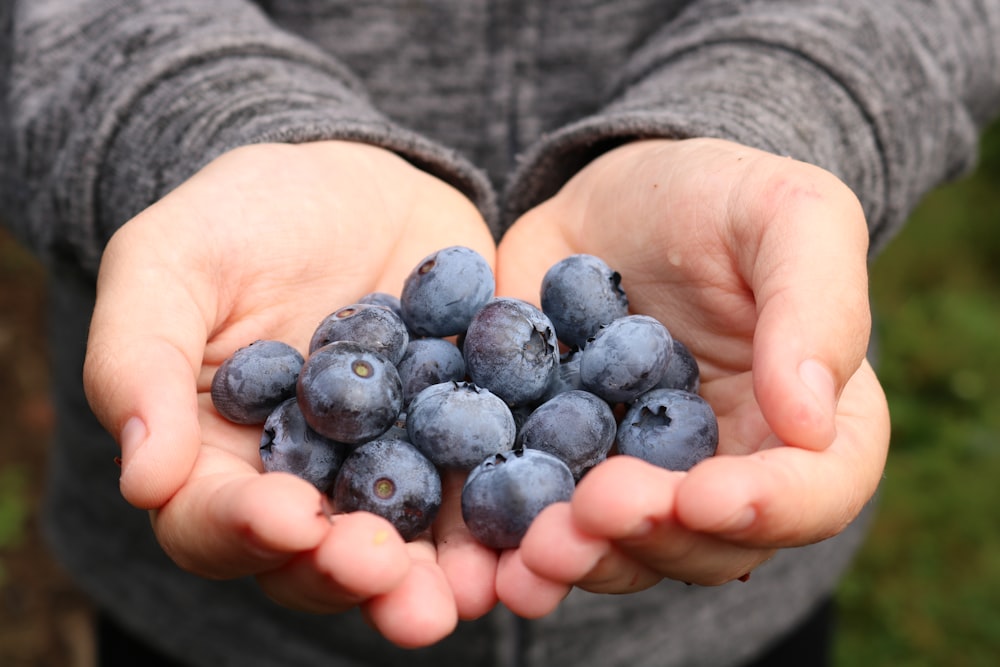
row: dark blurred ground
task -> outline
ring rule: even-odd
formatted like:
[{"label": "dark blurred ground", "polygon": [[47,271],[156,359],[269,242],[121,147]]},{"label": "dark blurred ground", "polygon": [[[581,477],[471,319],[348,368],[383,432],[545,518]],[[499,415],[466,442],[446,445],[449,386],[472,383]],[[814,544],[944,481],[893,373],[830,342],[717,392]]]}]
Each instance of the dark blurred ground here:
[{"label": "dark blurred ground", "polygon": [[94,664],[88,605],[49,555],[39,531],[39,509],[49,434],[52,430],[53,414],[47,393],[47,358],[45,336],[44,274],[37,262],[0,229],[0,403],[5,409],[0,424],[0,667],[89,667]]}]

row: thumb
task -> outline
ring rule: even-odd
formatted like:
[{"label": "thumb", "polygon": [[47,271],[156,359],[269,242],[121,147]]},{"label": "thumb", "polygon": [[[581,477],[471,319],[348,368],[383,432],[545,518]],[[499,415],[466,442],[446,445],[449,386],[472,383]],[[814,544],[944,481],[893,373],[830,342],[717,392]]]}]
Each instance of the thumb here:
[{"label": "thumb", "polygon": [[868,235],[863,212],[854,196],[841,185],[830,189],[812,188],[784,194],[759,233],[755,264],[749,275],[758,308],[753,348],[753,372],[755,397],[769,426],[783,442],[811,449],[827,447],[835,437],[834,419],[839,395],[864,358],[870,334],[871,320],[868,297],[867,249]]},{"label": "thumb", "polygon": [[159,508],[166,503],[189,476],[198,452],[201,438],[198,417],[197,373],[204,347],[206,325],[203,317],[177,281],[169,280],[141,258],[130,258],[109,244],[98,279],[97,302],[92,316],[83,378],[88,402],[101,423],[118,441],[122,451],[121,493],[130,504],[143,509]]},{"label": "thumb", "polygon": [[552,265],[567,256],[580,251],[567,240],[559,223],[560,215],[555,209],[555,204],[550,200],[523,214],[504,234],[497,248],[497,294],[521,299],[537,305],[540,301],[540,288],[545,274]]}]

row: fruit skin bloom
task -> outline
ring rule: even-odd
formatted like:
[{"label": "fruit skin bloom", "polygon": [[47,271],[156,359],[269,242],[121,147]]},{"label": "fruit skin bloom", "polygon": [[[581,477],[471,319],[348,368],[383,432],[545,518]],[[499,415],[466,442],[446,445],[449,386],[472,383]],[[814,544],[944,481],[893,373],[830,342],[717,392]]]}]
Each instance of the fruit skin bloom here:
[{"label": "fruit skin bloom", "polygon": [[508,451],[513,447],[516,435],[516,425],[510,409],[499,397],[487,390],[467,382],[446,382],[428,386],[414,398],[407,411],[406,426],[410,441],[437,466],[444,469],[470,470],[488,456]]},{"label": "fruit skin bloom", "polygon": [[309,348],[310,353],[323,346],[337,340],[350,340],[363,345],[384,356],[394,364],[398,364],[404,353],[409,342],[409,334],[400,316],[388,308],[370,304],[355,303],[339,308],[324,319],[316,329],[310,341]]},{"label": "fruit skin bloom", "polygon": [[214,406],[223,417],[235,423],[244,424],[262,424],[274,409],[285,400],[294,396],[296,383],[304,361],[302,354],[285,342],[273,340],[258,340],[237,351],[223,362],[214,375],[211,386],[211,398]]},{"label": "fruit skin bloom", "polygon": [[491,391],[512,406],[528,405],[542,397],[553,380],[559,363],[558,344],[552,324],[542,311],[529,303],[517,299],[497,297],[481,308],[473,318],[463,342],[463,352],[468,373],[473,382]]},{"label": "fruit skin bloom", "polygon": [[614,444],[617,430],[617,423],[613,411],[604,400],[589,392],[578,390],[570,390],[558,394],[540,405],[528,415],[518,433],[518,446],[545,451],[558,457],[568,465],[575,479],[579,480],[585,472],[605,459]]},{"label": "fruit skin bloom", "polygon": [[466,377],[465,361],[459,348],[449,340],[436,338],[415,339],[409,343],[397,367],[403,386],[404,405],[408,405],[421,390],[431,385],[451,381],[461,381]]},{"label": "fruit skin bloom", "polygon": [[600,327],[628,314],[628,299],[621,285],[621,276],[597,256],[586,254],[576,254],[562,260],[554,265],[546,272],[540,288],[541,308],[553,323],[560,341],[572,348],[581,348]]},{"label": "fruit skin bloom", "polygon": [[264,470],[268,472],[287,472],[306,480],[324,494],[330,491],[342,463],[348,452],[348,446],[325,437],[315,432],[305,421],[296,398],[292,397],[281,404],[267,418],[261,435],[260,456]]},{"label": "fruit skin bloom", "polygon": [[402,387],[396,368],[385,357],[353,341],[336,341],[317,350],[306,360],[298,379],[297,396],[300,407],[308,425],[321,434],[336,441],[351,444],[361,444],[386,432],[396,420],[402,407]]},{"label": "fruit skin bloom", "polygon": [[481,543],[494,549],[509,549],[516,548],[533,520],[544,508],[554,503],[568,501],[574,489],[574,477],[566,464],[558,458],[541,450],[519,449],[505,454],[498,454],[488,458],[471,471],[463,487],[461,498],[462,515],[471,533]]},{"label": "fruit skin bloom", "polygon": [[685,471],[716,453],[719,440],[719,429],[717,419],[710,405],[700,396],[682,390],[657,388],[642,395],[629,407],[618,430],[618,449],[621,454],[633,456],[670,470]]},{"label": "fruit skin bloom", "polygon": [[643,315],[629,315],[615,320],[598,330],[582,350],[580,362],[580,378],[584,387],[608,401],[614,403],[628,403],[658,384],[666,372],[672,353],[672,337],[665,327],[654,318]]},{"label": "fruit skin bloom", "polygon": [[411,272],[404,282],[400,299],[402,316],[408,327],[418,335],[432,337],[445,337],[463,333],[467,329],[474,314],[495,294],[495,282],[493,272],[487,261],[473,249],[459,246],[442,249],[424,258]]},{"label": "fruit skin bloom", "polygon": [[383,517],[390,521],[404,540],[411,541],[430,528],[440,508],[442,497],[441,479],[434,465],[408,442],[399,439],[385,438],[370,441],[354,449],[342,466],[332,493],[335,510],[339,512],[367,511]]}]

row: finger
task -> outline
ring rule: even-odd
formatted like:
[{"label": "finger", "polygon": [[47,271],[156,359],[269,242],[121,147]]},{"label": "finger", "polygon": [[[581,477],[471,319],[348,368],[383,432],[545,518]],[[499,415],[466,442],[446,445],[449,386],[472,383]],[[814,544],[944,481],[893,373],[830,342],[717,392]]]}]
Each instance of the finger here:
[{"label": "finger", "polygon": [[535,518],[521,542],[519,559],[521,563],[536,575],[552,581],[570,584],[581,580],[613,549],[609,540],[589,535],[581,531],[573,519],[573,509],[569,502],[553,504],[547,507]]},{"label": "finger", "polygon": [[[653,524],[646,534],[617,542],[616,547],[621,553],[616,562],[616,571],[610,569],[611,563],[603,564],[606,580],[600,583],[606,588],[611,585],[619,586],[617,592],[640,590],[655,584],[659,578],[668,578],[692,584],[715,586],[748,576],[750,572],[773,555],[774,549],[747,547],[727,542],[714,536],[692,531],[671,519]],[[589,579],[596,580],[600,572],[595,568]]]},{"label": "finger", "polygon": [[128,341],[107,335],[107,330],[118,325],[95,310],[95,320],[91,332],[84,372],[88,401],[106,429],[117,439],[121,450],[120,489],[125,499],[134,506],[145,509],[154,509],[166,503],[188,477],[194,464],[201,438],[199,426],[196,380],[187,357],[169,341],[156,337],[135,337]]},{"label": "finger", "polygon": [[873,495],[882,476],[889,444],[889,417],[884,395],[870,366],[865,362],[845,389],[839,404],[837,438],[831,447],[818,452],[790,446],[778,446],[744,456],[720,456],[703,461],[690,471],[677,490],[676,515],[681,523],[692,530],[707,532],[747,546],[780,547],[802,546],[835,535],[857,516]]},{"label": "finger", "polygon": [[118,440],[122,450],[121,491],[128,502],[140,508],[159,508],[176,492],[192,470],[201,440],[198,419],[196,380],[206,336],[206,323],[199,310],[183,292],[176,289],[170,275],[156,270],[146,259],[128,251],[128,243],[111,241],[103,259],[98,284],[97,300],[92,318],[83,377],[88,401],[102,424]]},{"label": "finger", "polygon": [[448,581],[440,567],[436,564],[434,546],[424,541],[416,541],[408,544],[412,565],[401,583],[391,591],[374,597],[361,605],[366,618],[386,639],[403,648],[416,648],[434,644],[453,632],[458,622],[458,612]]},{"label": "finger", "polygon": [[[687,483],[687,474],[664,470],[631,457],[615,456],[590,471],[581,481],[573,500],[572,514],[576,531],[613,540],[611,548],[600,549],[593,542],[573,537],[573,530],[564,529],[556,535],[570,545],[568,552],[580,554],[578,568],[590,563],[583,556],[588,556],[593,565],[574,583],[591,592],[618,593],[637,591],[654,585],[664,577],[704,585],[716,585],[740,577],[770,556],[770,550],[728,543],[716,536],[698,534],[689,527],[678,523],[675,514],[674,494]],[[527,564],[545,574],[554,574],[539,559],[538,547],[545,546],[534,541],[544,539],[528,530],[532,540],[525,551]],[[558,530],[551,520],[541,527],[553,532]],[[699,496],[699,502],[712,503],[712,496]]]},{"label": "finger", "polygon": [[834,416],[837,397],[865,355],[871,325],[868,300],[867,263],[868,234],[861,205],[845,185],[825,171],[795,162],[796,170],[786,169],[785,160],[770,158],[770,169],[750,170],[754,182],[734,204],[738,244],[749,251],[753,266],[744,267],[759,310],[755,332],[753,365],[755,393],[765,418],[783,442],[813,449],[825,447],[833,441],[835,430]]},{"label": "finger", "polygon": [[505,604],[523,606],[528,610],[551,599],[544,597],[537,601],[514,596],[531,592],[528,586],[530,579],[520,582],[515,579],[520,567],[526,568],[537,577],[549,582],[548,587],[556,583],[571,584],[594,593],[621,593],[639,591],[662,580],[663,576],[623,553],[609,540],[588,535],[580,530],[573,519],[573,508],[567,503],[556,503],[548,507],[536,517],[520,545],[517,560],[508,565],[514,572],[504,574],[510,580],[503,582],[503,590],[498,576],[498,589]]},{"label": "finger", "polygon": [[350,608],[373,596],[387,593],[401,584],[411,568],[410,557],[404,542],[395,529],[382,518],[364,512],[331,516],[331,528],[317,548],[300,554],[281,567],[258,575],[257,580],[263,591],[275,601],[287,607],[313,613],[336,613]]},{"label": "finger", "polygon": [[364,596],[354,594],[339,584],[331,572],[321,569],[315,552],[307,552],[291,558],[284,566],[255,576],[257,582],[263,592],[274,602],[289,609],[314,614],[334,614],[343,612],[359,605],[365,600]]},{"label": "finger", "polygon": [[463,620],[470,620],[484,615],[494,607],[497,601],[495,582],[498,560],[497,552],[482,545],[471,535],[462,517],[461,508],[461,491],[466,476],[456,471],[448,471],[442,476],[443,500],[433,528],[433,535],[437,550],[437,562],[452,590],[459,615]]},{"label": "finger", "polygon": [[525,565],[521,558],[521,550],[506,550],[501,556],[496,576],[496,587],[500,600],[514,613],[524,618],[539,618],[552,612],[569,593],[572,585],[550,580],[539,576]]},{"label": "finger", "polygon": [[[610,548],[600,550],[600,555],[587,572],[576,581],[577,586],[593,592],[606,593],[623,593],[642,590],[656,584],[665,577],[691,582],[713,584],[739,577],[757,560],[715,538],[699,536],[677,523],[674,516],[674,495],[686,474],[663,470],[632,457],[614,456],[590,471],[581,481],[572,500],[572,517],[578,531],[614,541]],[[599,550],[592,545],[589,554],[581,548],[587,542],[576,540],[576,551],[593,557]],[[540,566],[533,551],[530,566]],[[580,566],[587,561],[580,557]]]},{"label": "finger", "polygon": [[644,535],[653,524],[672,516],[674,509],[674,493],[684,474],[662,469],[630,456],[615,455],[609,458],[588,472],[580,481],[571,500],[572,518],[577,530],[594,537],[615,540]]},{"label": "finger", "polygon": [[183,569],[211,578],[231,578],[270,570],[284,563],[295,553],[315,549],[331,529],[321,495],[311,484],[288,474],[260,474],[245,462],[235,462],[231,455],[206,448],[199,461],[195,476],[161,509],[153,512],[153,527],[163,549]]}]

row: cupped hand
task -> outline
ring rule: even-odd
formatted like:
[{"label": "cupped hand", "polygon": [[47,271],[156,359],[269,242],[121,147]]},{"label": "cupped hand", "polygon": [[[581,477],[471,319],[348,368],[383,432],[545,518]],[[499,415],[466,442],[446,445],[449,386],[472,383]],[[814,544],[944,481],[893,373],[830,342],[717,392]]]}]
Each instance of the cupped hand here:
[{"label": "cupped hand", "polygon": [[697,356],[702,374],[701,391],[719,415],[719,454],[686,472],[668,472],[627,456],[613,457],[584,476],[570,502],[549,507],[536,519],[518,550],[504,555],[498,575],[498,596],[513,609],[532,616],[548,612],[558,600],[541,601],[529,594],[531,577],[601,592],[626,592],[648,587],[665,578],[716,585],[742,577],[782,548],[804,545],[836,535],[854,519],[874,493],[884,466],[889,440],[888,410],[880,385],[865,358],[870,329],[867,281],[867,228],[861,207],[849,189],[829,172],[807,164],[721,140],[641,140],[607,152],[578,173],[558,194],[524,215],[505,235],[498,249],[498,292],[538,302],[542,275],[556,261],[572,253],[596,254],[621,273],[632,311],[655,316]]},{"label": "cupped hand", "polygon": [[283,473],[262,475],[259,457],[260,427],[238,426],[224,421],[212,407],[209,390],[215,368],[236,349],[258,339],[281,339],[305,353],[312,331],[324,316],[370,291],[400,292],[405,277],[423,256],[448,245],[465,245],[477,250],[492,263],[495,249],[491,235],[476,208],[457,190],[382,148],[349,142],[319,142],[300,145],[253,145],[233,150],[214,161],[168,195],[121,227],[108,244],[101,265],[84,375],[88,398],[95,413],[122,447],[121,491],[130,504],[150,510],[157,539],[178,565],[202,576],[225,578],[254,575],[270,597],[292,608],[331,613],[359,604],[373,625],[389,639],[405,647],[432,643],[452,631],[458,618],[480,615],[493,605],[496,556],[469,539],[456,509],[455,492],[449,493],[432,537],[405,544],[388,522],[366,513],[332,514],[322,495],[308,483]]}]

